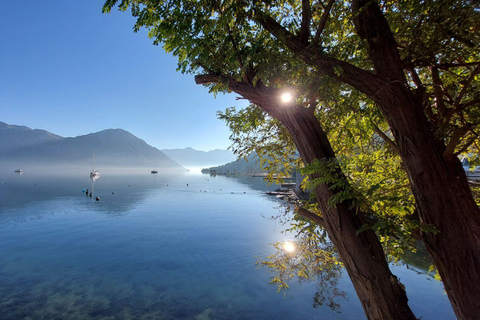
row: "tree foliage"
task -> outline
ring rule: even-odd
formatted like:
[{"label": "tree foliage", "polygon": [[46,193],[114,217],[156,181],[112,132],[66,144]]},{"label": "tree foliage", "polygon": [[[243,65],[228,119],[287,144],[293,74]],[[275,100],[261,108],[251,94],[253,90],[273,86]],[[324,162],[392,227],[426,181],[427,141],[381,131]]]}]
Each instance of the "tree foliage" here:
[{"label": "tree foliage", "polygon": [[[432,142],[443,154],[443,158],[451,164],[461,154],[479,153],[480,93],[480,4],[473,0],[416,1],[412,0],[391,1],[337,0],[315,1],[275,0],[262,1],[208,0],[185,1],[179,0],[120,0],[120,10],[130,9],[137,20],[134,30],[146,27],[153,42],[178,57],[178,68],[181,72],[208,76],[218,80],[208,82],[212,93],[231,91],[228,81],[289,91],[294,95],[295,103],[312,112],[322,125],[336,154],[336,159],[307,164],[304,173],[321,173],[321,177],[309,182],[310,187],[328,184],[335,194],[328,202],[333,206],[345,202],[368,219],[356,233],[373,230],[378,234],[388,254],[395,260],[406,250],[414,250],[412,235],[422,233],[428,236],[437,234],[437,227],[420,221],[434,221],[435,212],[419,212],[417,205],[428,211],[428,201],[416,203],[424,197],[418,193],[429,191],[417,173],[414,149],[416,142],[406,126],[409,121],[434,136]],[[263,109],[253,105],[241,110],[230,108],[218,115],[230,126],[234,151],[242,157],[255,150],[263,159],[269,159],[272,172],[281,168],[288,174],[296,166],[302,166],[296,154],[294,141],[277,119]],[[409,111],[421,106],[422,112],[413,114],[393,113],[403,94],[404,101],[416,101]],[[312,210],[319,218],[323,215],[312,203],[297,204]],[[107,0],[103,10],[109,12],[119,0]],[[425,188],[412,191],[412,178],[414,186]],[[375,11],[378,4],[380,14]]]}]

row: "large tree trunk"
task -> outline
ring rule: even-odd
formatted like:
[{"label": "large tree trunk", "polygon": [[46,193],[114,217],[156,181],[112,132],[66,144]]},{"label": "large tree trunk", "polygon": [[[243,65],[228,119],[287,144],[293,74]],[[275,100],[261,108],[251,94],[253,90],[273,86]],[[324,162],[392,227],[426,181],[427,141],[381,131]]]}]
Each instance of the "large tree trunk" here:
[{"label": "large tree trunk", "polygon": [[[382,246],[374,231],[367,230],[356,235],[363,223],[359,214],[360,210],[349,200],[332,205],[328,204],[329,200],[338,192],[343,190],[334,189],[331,184],[321,184],[314,189],[323,217],[323,225],[326,229],[331,240],[335,246],[353,284],[364,309],[366,315],[369,320],[385,320],[416,319],[408,304],[408,300],[403,286],[391,272],[388,266]],[[316,160],[335,160],[335,155],[326,135],[312,111],[301,106],[281,105],[278,90],[265,87],[259,82],[255,88],[251,83],[238,82],[218,74],[195,76],[196,84],[220,83],[228,83],[229,89],[237,93],[263,109],[273,117],[279,120],[289,131],[304,162],[308,164]],[[345,184],[349,184],[338,165],[335,170],[340,179],[344,179]],[[320,177],[321,173],[311,175],[312,179]]]},{"label": "large tree trunk", "polygon": [[452,154],[445,156],[445,144],[435,138],[424,112],[422,102],[408,87],[403,72],[403,67],[394,37],[376,1],[364,0],[353,0],[352,5],[357,33],[367,41],[370,56],[378,76],[385,80],[385,85],[368,96],[375,100],[388,121],[398,146],[399,152],[407,170],[419,211],[421,222],[434,226],[438,232],[424,232],[423,237],[428,251],[441,276],[447,293],[458,319],[478,319],[480,311],[480,211],[474,200],[465,174],[458,158]]},{"label": "large tree trunk", "polygon": [[[375,233],[369,230],[356,234],[363,223],[357,214],[359,210],[349,201],[345,201],[332,206],[328,206],[328,201],[338,190],[332,190],[331,186],[325,184],[315,188],[315,192],[325,223],[325,227],[340,256],[351,279],[368,319],[416,319],[408,305],[405,290],[398,280],[390,271],[381,245]],[[304,162],[309,163],[316,159],[335,160],[335,155],[323,130],[312,112],[302,107],[289,107],[289,109],[283,109],[277,117],[292,135],[298,150]],[[311,179],[319,178],[322,173],[311,175]],[[340,179],[346,179],[340,171],[339,173]]]},{"label": "large tree trunk", "polygon": [[413,95],[404,89],[397,87],[386,90],[380,95],[383,101],[382,108],[388,119],[399,148],[402,159],[407,169],[419,211],[421,222],[435,227],[438,232],[423,232],[423,237],[428,251],[442,279],[447,293],[458,319],[478,319],[480,311],[480,211],[474,200],[464,171],[459,160],[455,155],[447,159],[442,155],[445,148],[444,144],[435,140],[425,116],[419,107],[415,103]]}]

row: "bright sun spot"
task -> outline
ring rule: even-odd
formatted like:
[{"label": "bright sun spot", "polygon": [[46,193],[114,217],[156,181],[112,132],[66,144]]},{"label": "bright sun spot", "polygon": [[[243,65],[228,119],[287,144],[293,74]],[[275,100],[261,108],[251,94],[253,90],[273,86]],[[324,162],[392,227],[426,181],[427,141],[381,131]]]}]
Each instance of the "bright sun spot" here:
[{"label": "bright sun spot", "polygon": [[290,253],[294,252],[296,248],[296,247],[294,243],[289,241],[285,241],[283,244],[283,246],[284,250]]},{"label": "bright sun spot", "polygon": [[292,95],[288,92],[286,92],[282,94],[281,97],[282,102],[287,103],[291,101],[292,99]]}]

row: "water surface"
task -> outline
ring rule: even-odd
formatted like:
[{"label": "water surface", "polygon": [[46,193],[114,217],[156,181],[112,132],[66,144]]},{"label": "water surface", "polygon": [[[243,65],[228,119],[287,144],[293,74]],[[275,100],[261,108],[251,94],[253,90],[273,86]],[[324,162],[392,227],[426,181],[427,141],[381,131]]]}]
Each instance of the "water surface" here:
[{"label": "water surface", "polygon": [[[0,171],[0,319],[7,319],[299,319],[364,319],[363,311],[347,277],[341,276],[338,287],[348,295],[337,301],[342,305],[337,312],[325,306],[313,308],[316,283],[297,284],[294,280],[287,294],[276,293],[276,286],[268,284],[270,276],[268,270],[254,266],[258,257],[264,258],[274,251],[268,244],[293,237],[282,233],[284,226],[268,218],[277,215],[282,202],[265,194],[265,190],[278,188],[274,186],[267,187],[261,178],[244,177],[234,178],[185,173],[151,175],[147,172],[104,172],[94,186],[94,196],[101,197],[98,202],[86,197],[82,190],[92,188],[88,173],[40,174],[29,172],[18,174]],[[441,284],[419,270],[393,265],[392,270],[406,286],[412,308],[423,319],[454,319],[453,314]]]}]

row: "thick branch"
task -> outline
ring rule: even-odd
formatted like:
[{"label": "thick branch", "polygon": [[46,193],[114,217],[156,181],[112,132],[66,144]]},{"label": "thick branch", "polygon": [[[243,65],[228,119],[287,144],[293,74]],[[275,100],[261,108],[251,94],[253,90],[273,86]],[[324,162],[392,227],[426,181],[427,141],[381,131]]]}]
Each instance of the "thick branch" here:
[{"label": "thick branch", "polygon": [[277,89],[264,86],[261,81],[257,82],[257,86],[253,86],[253,84],[238,81],[231,77],[220,73],[209,73],[211,74],[197,75],[195,77],[196,84],[202,84],[202,85],[215,83],[216,84],[226,84],[230,90],[238,94],[247,99],[254,104],[262,107],[262,109],[271,115],[280,112],[273,107],[281,101]]},{"label": "thick branch", "polygon": [[209,73],[211,74],[197,75],[194,78],[197,85],[199,84],[204,85],[214,83],[216,84],[228,82],[229,78],[225,76],[220,73]]},{"label": "thick branch", "polygon": [[399,48],[387,21],[378,5],[377,1],[367,0],[352,0],[352,8],[354,16],[354,22],[358,35],[367,41],[370,58],[374,65],[378,75],[390,81],[396,80],[406,83],[403,71],[403,66],[398,49]]},{"label": "thick branch", "polygon": [[325,222],[323,218],[312,212],[304,208],[300,207],[299,207],[297,211],[298,214],[307,219],[322,227],[325,227]]},{"label": "thick branch", "polygon": [[320,72],[326,74],[336,80],[348,84],[369,96],[374,97],[377,92],[388,86],[388,82],[372,73],[368,71],[359,68],[346,62],[325,56],[316,48],[304,45],[299,38],[294,35],[285,28],[273,18],[264,12],[257,10],[254,17],[255,20],[270,33],[277,38],[283,41],[287,48],[297,55],[302,60],[309,65],[317,67]]}]

